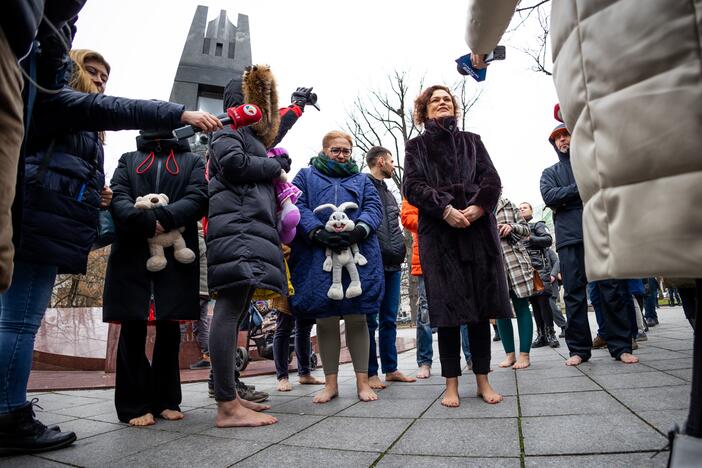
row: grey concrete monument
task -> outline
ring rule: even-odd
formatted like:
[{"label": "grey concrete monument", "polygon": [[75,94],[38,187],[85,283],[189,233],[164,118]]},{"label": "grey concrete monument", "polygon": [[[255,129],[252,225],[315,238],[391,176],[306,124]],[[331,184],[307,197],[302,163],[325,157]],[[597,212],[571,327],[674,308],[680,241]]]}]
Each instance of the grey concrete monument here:
[{"label": "grey concrete monument", "polygon": [[217,114],[222,113],[222,96],[225,85],[236,75],[241,75],[246,67],[252,64],[248,15],[239,14],[236,26],[229,21],[225,10],[221,10],[217,19],[207,22],[208,7],[199,5],[196,10],[177,70],[170,97],[170,101],[186,105],[187,110],[202,110]]}]

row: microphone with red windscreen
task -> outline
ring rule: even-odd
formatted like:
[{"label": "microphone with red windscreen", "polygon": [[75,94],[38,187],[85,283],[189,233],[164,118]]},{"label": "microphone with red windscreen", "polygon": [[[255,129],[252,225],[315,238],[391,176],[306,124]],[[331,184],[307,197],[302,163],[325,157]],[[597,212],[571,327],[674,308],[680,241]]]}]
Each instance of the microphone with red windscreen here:
[{"label": "microphone with red windscreen", "polygon": [[[262,117],[262,113],[259,107],[253,104],[243,104],[236,107],[228,108],[226,114],[220,114],[217,117],[223,125],[229,124],[234,130],[246,126],[254,124],[260,121]],[[202,129],[190,125],[174,129],[172,133],[177,140],[182,140],[193,136]]]},{"label": "microphone with red windscreen", "polygon": [[243,104],[239,106],[230,108],[227,109],[227,114],[231,120],[230,125],[233,130],[246,126],[254,124],[260,121],[262,117],[262,113],[259,107],[253,104]]}]

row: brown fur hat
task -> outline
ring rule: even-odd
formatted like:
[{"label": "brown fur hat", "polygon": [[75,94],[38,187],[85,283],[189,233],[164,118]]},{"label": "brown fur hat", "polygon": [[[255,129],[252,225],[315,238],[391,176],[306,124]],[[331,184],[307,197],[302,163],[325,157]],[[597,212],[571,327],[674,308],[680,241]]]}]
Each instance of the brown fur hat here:
[{"label": "brown fur hat", "polygon": [[261,121],[254,125],[252,127],[264,145],[268,148],[272,145],[278,134],[280,119],[276,82],[269,65],[254,65],[247,68],[243,76],[242,88],[244,96],[244,102],[257,105],[261,110],[263,115]]}]

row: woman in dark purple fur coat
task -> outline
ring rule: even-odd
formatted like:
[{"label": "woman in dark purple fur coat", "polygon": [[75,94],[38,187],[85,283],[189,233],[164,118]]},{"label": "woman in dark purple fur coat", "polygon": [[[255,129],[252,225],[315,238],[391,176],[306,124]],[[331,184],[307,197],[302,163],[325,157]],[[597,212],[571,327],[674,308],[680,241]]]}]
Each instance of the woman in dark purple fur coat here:
[{"label": "woman in dark purple fur coat", "polygon": [[491,404],[502,402],[502,396],[491,387],[488,380],[490,361],[490,319],[512,317],[494,212],[501,190],[501,181],[479,136],[458,129],[456,119],[458,110],[455,99],[447,87],[435,85],[428,88],[415,101],[414,117],[416,125],[425,127],[423,133],[406,143],[404,194],[408,201],[419,209],[419,245],[421,262],[424,273],[431,325],[437,327],[442,374],[446,379],[446,391],[441,404],[451,407],[459,407],[458,378],[461,374],[460,357],[460,325],[467,324],[474,373],[476,377],[478,395]]}]

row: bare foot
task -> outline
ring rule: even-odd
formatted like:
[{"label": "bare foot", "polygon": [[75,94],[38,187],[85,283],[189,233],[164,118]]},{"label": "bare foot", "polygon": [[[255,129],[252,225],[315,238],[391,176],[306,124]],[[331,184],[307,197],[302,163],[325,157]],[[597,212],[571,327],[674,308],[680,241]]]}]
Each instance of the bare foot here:
[{"label": "bare foot", "polygon": [[361,382],[357,381],[357,392],[359,400],[365,402],[378,400],[378,396],[373,390],[367,382]]},{"label": "bare foot", "polygon": [[323,385],[325,382],[322,380],[316,378],[311,375],[302,375],[304,376],[299,376],[299,383],[303,385]]},{"label": "bare foot", "polygon": [[490,404],[496,404],[502,401],[503,399],[502,395],[496,392],[489,383],[487,375],[485,373],[484,375],[476,374],[476,381],[478,389],[477,394],[478,397],[482,397],[484,401]]},{"label": "bare foot", "polygon": [[526,368],[530,366],[530,357],[528,353],[520,353],[519,357],[512,367],[514,369],[522,369]]},{"label": "bare foot", "polygon": [[458,393],[458,377],[452,378],[446,378],[446,388],[444,394],[444,396],[441,401],[441,404],[447,407],[451,407],[452,408],[460,406],[460,401]]},{"label": "bare foot", "polygon": [[258,412],[268,410],[271,408],[271,405],[257,403],[238,398],[239,403],[244,407],[251,410]]},{"label": "bare foot", "polygon": [[417,379],[427,379],[431,377],[431,367],[427,365],[421,365],[416,375]]},{"label": "bare foot", "polygon": [[129,421],[129,425],[134,426],[149,426],[155,424],[155,419],[151,413],[146,413],[145,415],[135,418],[134,418]]},{"label": "bare foot", "polygon": [[565,365],[568,366],[576,366],[580,365],[583,361],[582,357],[581,357],[577,355],[574,355],[565,361]]},{"label": "bare foot", "polygon": [[396,372],[386,373],[385,377],[386,381],[404,382],[407,383],[416,382],[416,378],[407,376],[403,374],[403,373],[399,371],[394,371]]},{"label": "bare foot", "polygon": [[505,358],[499,365],[499,367],[504,368],[511,367],[515,364],[516,360],[515,353],[507,353]]},{"label": "bare foot", "polygon": [[287,378],[284,378],[277,381],[276,390],[282,392],[286,392],[291,391],[293,387]]},{"label": "bare foot", "polygon": [[326,383],[324,388],[314,396],[313,401],[315,403],[321,404],[326,403],[330,401],[338,396],[338,387],[335,385],[326,385]]},{"label": "bare foot", "polygon": [[388,386],[380,380],[379,376],[376,375],[368,378],[368,383],[371,389],[384,389]]},{"label": "bare foot", "polygon": [[174,410],[166,409],[160,413],[160,416],[164,419],[173,421],[176,420],[180,420],[184,418],[184,416],[182,412]]},{"label": "bare foot", "polygon": [[216,427],[222,428],[227,427],[252,427],[270,425],[278,422],[277,418],[270,415],[257,412],[243,406],[238,400],[223,402],[219,402],[215,421]]},{"label": "bare foot", "polygon": [[630,364],[637,363],[639,362],[639,358],[630,353],[622,353],[619,358],[620,361],[626,364]]}]

